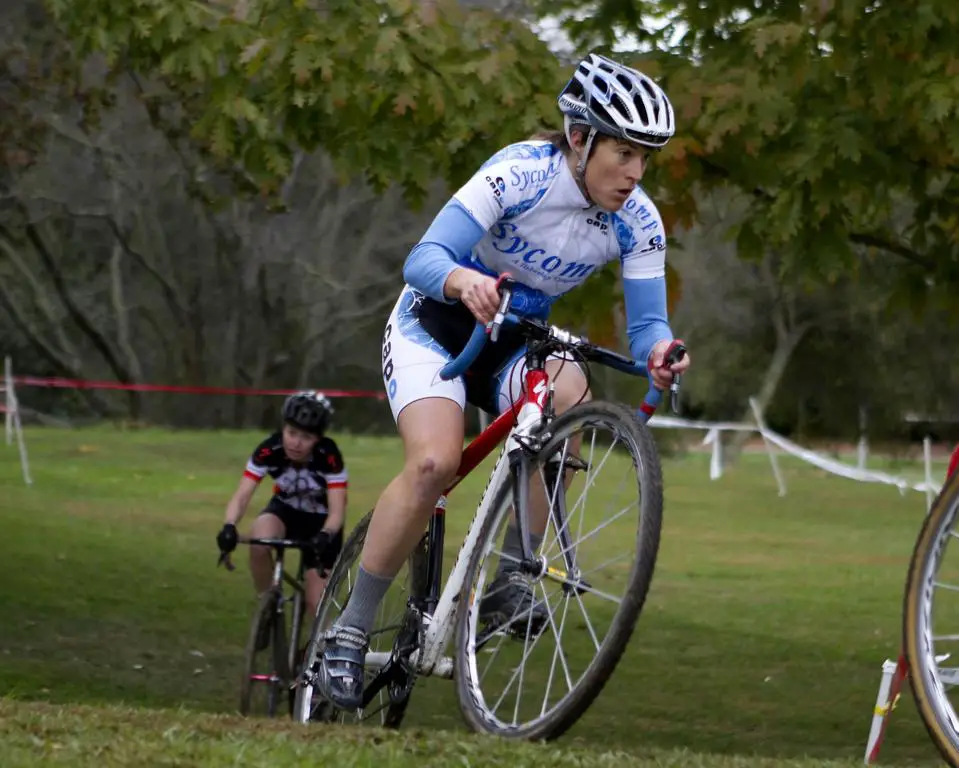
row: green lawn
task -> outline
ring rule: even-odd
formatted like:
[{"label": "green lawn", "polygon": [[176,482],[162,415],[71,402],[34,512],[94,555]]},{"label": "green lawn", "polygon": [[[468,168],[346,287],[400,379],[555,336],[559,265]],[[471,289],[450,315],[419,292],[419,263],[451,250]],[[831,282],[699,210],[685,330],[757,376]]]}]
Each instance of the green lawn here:
[{"label": "green lawn", "polygon": [[[250,721],[232,717],[253,595],[243,557],[232,574],[216,567],[215,541],[224,508],[259,433],[29,429],[26,435],[35,485],[23,486],[15,449],[0,445],[0,511],[4,524],[0,553],[0,696],[0,741],[11,748],[2,765],[101,763],[199,764],[290,765],[336,755],[337,765],[492,765],[509,756],[510,764],[749,766],[860,764],[883,660],[898,653],[902,590],[908,558],[925,506],[921,494],[835,478],[791,460],[782,460],[789,494],[780,499],[765,455],[750,455],[718,482],[708,480],[708,455],[695,454],[665,462],[666,517],[659,563],[647,607],[615,676],[582,721],[554,747],[504,745],[466,736],[450,682],[421,681],[402,733],[393,735]],[[353,521],[369,508],[399,462],[399,444],[395,440],[338,436],[351,474],[350,507]],[[894,715],[882,756],[886,765],[937,765],[937,758],[906,694]],[[449,565],[488,476],[484,465],[453,494],[448,517]]]}]

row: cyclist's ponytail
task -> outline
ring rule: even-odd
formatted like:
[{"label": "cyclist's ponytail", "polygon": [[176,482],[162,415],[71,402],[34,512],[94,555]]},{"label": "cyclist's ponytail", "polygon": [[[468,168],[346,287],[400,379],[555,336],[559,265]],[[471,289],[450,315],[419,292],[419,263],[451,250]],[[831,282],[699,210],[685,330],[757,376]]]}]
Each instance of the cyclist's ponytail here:
[{"label": "cyclist's ponytail", "polygon": [[547,141],[566,155],[570,154],[571,149],[566,136],[563,131],[555,130],[544,130],[536,133],[529,137],[529,141]]}]

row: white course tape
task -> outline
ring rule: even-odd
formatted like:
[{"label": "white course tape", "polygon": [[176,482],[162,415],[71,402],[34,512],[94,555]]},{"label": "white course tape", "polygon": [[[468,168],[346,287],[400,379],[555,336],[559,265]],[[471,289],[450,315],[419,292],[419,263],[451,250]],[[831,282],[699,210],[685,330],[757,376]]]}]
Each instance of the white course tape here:
[{"label": "white course tape", "polygon": [[[706,431],[702,444],[712,446],[710,465],[710,479],[719,479],[723,473],[721,432],[752,432],[758,434],[766,441],[768,450],[770,443],[786,453],[832,474],[861,482],[879,483],[894,486],[902,493],[911,490],[925,493],[928,499],[938,493],[941,485],[933,481],[930,469],[929,447],[925,445],[925,480],[921,482],[914,481],[887,473],[864,468],[860,457],[860,466],[847,464],[806,448],[761,425],[731,422],[694,421],[673,416],[654,415],[648,422],[649,426],[659,428],[696,429]],[[778,476],[781,496],[786,488]],[[770,451],[771,460],[774,454]]]}]

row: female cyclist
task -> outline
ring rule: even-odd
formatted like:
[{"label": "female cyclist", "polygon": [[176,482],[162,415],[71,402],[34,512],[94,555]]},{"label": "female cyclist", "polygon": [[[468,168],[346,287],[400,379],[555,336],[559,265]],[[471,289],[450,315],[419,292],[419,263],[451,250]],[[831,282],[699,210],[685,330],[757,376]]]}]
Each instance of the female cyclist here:
[{"label": "female cyclist", "polygon": [[[666,315],[665,234],[659,211],[640,187],[650,152],[663,148],[675,131],[673,110],[663,90],[646,75],[599,55],[589,54],[579,64],[558,99],[565,131],[507,146],[490,158],[441,210],[405,262],[403,288],[384,332],[384,382],[405,451],[404,465],[377,502],[363,550],[360,569],[348,605],[327,634],[318,683],[323,694],[341,709],[355,710],[362,702],[363,663],[377,606],[423,532],[437,500],[458,469],[464,438],[463,408],[466,400],[492,412],[502,412],[521,393],[524,353],[521,340],[504,328],[497,343],[487,345],[466,378],[442,382],[437,372],[463,348],[477,320],[488,324],[498,308],[497,275],[508,271],[515,280],[511,309],[521,315],[545,317],[551,304],[612,259],[621,262],[630,349],[635,359],[646,361],[655,384],[664,390],[689,364],[688,355],[670,371],[663,368],[664,353],[673,337]],[[527,582],[505,557],[480,613],[485,620],[512,613],[524,604],[541,619],[545,607],[533,601]],[[577,366],[555,359],[546,364],[555,389],[554,404],[558,413],[589,397],[585,376]],[[502,552],[519,557],[521,550],[515,529],[508,529]],[[546,520],[530,520],[538,547]]]},{"label": "female cyclist", "polygon": [[[260,442],[250,457],[238,486],[226,508],[224,524],[217,536],[217,543],[222,553],[232,552],[238,544],[237,525],[243,516],[259,484],[268,475],[272,480],[272,497],[251,525],[250,537],[258,538],[285,538],[313,541],[313,547],[304,550],[306,610],[313,616],[324,589],[328,575],[342,547],[347,493],[347,472],[337,444],[326,435],[333,409],[328,399],[321,392],[305,391],[288,396],[282,408],[283,428]],[[250,547],[250,568],[254,587],[258,595],[268,590],[272,582],[273,560],[271,547],[255,545]],[[267,646],[270,628],[268,624],[260,627],[257,643],[261,650]]]}]

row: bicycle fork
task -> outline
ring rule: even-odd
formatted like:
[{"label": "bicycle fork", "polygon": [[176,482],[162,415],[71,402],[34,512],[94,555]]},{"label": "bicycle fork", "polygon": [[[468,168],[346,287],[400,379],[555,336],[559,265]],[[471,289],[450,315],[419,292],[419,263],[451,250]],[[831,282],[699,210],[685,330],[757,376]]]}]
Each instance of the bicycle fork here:
[{"label": "bicycle fork", "polygon": [[513,479],[513,501],[514,517],[522,553],[518,569],[534,578],[546,576],[562,583],[565,594],[570,594],[574,589],[582,594],[585,583],[581,581],[576,563],[576,551],[570,536],[566,510],[565,477],[567,471],[587,468],[586,464],[576,457],[567,456],[565,450],[548,458],[543,468],[545,500],[548,506],[549,521],[554,525],[565,569],[548,567],[545,556],[537,557],[533,549],[530,530],[529,511],[531,460],[541,446],[535,438],[531,441],[525,441],[511,450],[508,457],[510,469]]}]

